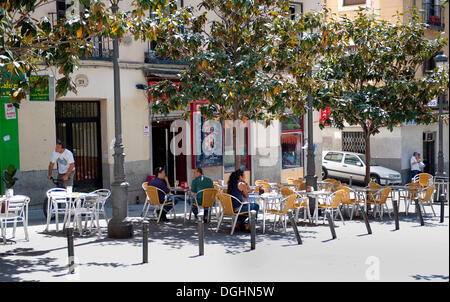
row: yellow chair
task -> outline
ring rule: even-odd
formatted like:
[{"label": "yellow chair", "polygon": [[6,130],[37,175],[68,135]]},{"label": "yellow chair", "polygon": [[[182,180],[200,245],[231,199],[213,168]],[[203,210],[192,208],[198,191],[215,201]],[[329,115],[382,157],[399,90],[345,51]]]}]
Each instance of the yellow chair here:
[{"label": "yellow chair", "polygon": [[372,190],[372,191],[367,192],[367,203],[373,204],[377,193],[381,188],[382,190],[382,186],[374,182],[369,182],[368,187],[368,188]]},{"label": "yellow chair", "polygon": [[340,182],[334,179],[325,179],[324,182],[325,182],[323,186],[324,186],[324,190],[330,192],[335,192],[337,188],[338,187],[340,186]]},{"label": "yellow chair", "polygon": [[423,189],[422,185],[421,184],[417,182],[418,183],[410,183],[406,184],[407,188],[406,194],[402,195],[400,193],[399,200],[403,199],[405,204],[405,214],[408,215],[409,211],[409,207],[418,196],[418,195]]},{"label": "yellow chair", "polygon": [[337,191],[342,190],[345,192],[344,197],[341,203],[347,210],[347,214],[349,210],[349,206],[352,206],[352,210],[350,215],[350,219],[351,221],[354,213],[354,212],[358,213],[357,212],[360,206],[360,201],[356,199],[352,199],[351,197],[351,193],[354,193],[355,198],[356,197],[356,193],[347,186],[340,186]]},{"label": "yellow chair", "polygon": [[304,218],[302,219],[306,220],[308,218],[311,222],[311,216],[309,206],[309,199],[307,196],[301,197],[299,196],[298,198],[299,202],[296,202],[294,206],[295,206],[296,210],[296,221],[298,221],[298,217],[300,209],[303,209],[304,211]]},{"label": "yellow chair", "polygon": [[[233,196],[225,193],[220,193],[218,194],[217,195],[218,199],[221,205],[222,210],[220,214],[217,227],[216,232],[218,232],[221,224],[225,215],[227,216],[231,216],[233,220],[233,221],[231,232],[231,236],[234,232],[234,231],[237,221],[238,216],[241,215],[248,215],[248,211],[243,211],[245,212],[240,211],[242,210],[243,203]],[[234,211],[232,200],[234,200],[239,202],[240,206],[238,208],[237,212]]]},{"label": "yellow chair", "polygon": [[421,192],[424,192],[423,196],[421,196],[418,198],[419,204],[421,207],[424,213],[425,214],[426,214],[424,206],[427,205],[427,206],[431,206],[432,212],[433,210],[433,215],[436,216],[436,214],[433,207],[433,194],[435,189],[435,185],[432,185],[428,187],[423,191]]},{"label": "yellow chair", "polygon": [[[157,222],[159,223],[164,206],[172,205],[171,212],[172,210],[173,216],[175,219],[176,215],[175,207],[172,201],[167,201],[167,196],[169,195],[165,193],[165,192],[158,188],[153,186],[148,186],[148,182],[143,182],[142,187],[146,194],[146,198],[143,209],[141,215],[143,218],[147,217],[148,213],[149,210],[151,205],[155,206],[155,213],[158,209],[159,211]],[[158,191],[162,192],[164,195],[164,201],[161,205],[160,201]]]},{"label": "yellow chair", "polygon": [[[189,220],[191,220],[192,209],[194,205],[195,206],[203,208],[203,209],[208,208],[208,209],[213,208],[215,209],[216,195],[218,194],[218,190],[214,188],[207,188],[205,189],[200,191],[196,193],[191,203],[189,215]],[[201,193],[202,197],[202,204],[199,206],[197,201],[200,196]],[[211,211],[208,211],[208,221],[210,221]],[[217,212],[216,210],[216,214],[217,216]]]},{"label": "yellow chair", "polygon": [[273,230],[275,230],[277,219],[279,216],[279,222],[281,222],[281,216],[285,217],[284,218],[284,230],[286,233],[287,219],[286,221],[287,212],[290,210],[297,210],[296,203],[296,202],[298,198],[297,194],[291,194],[283,200],[281,201],[280,206],[284,204],[283,208],[278,210],[276,209],[268,209],[265,213],[273,214],[275,215],[274,219]]},{"label": "yellow chair", "polygon": [[306,182],[302,182],[298,184],[297,183],[296,190],[299,191],[306,190]]},{"label": "yellow chair", "polygon": [[386,202],[391,192],[391,188],[390,187],[387,187],[380,189],[375,195],[373,200],[367,203],[374,204],[375,206],[373,213],[373,217],[376,218],[376,215],[379,209],[381,220],[383,217],[383,205],[386,210],[390,218],[390,213],[388,208]]},{"label": "yellow chair", "polygon": [[290,184],[294,184],[294,178],[287,178],[287,183]]},{"label": "yellow chair", "polygon": [[[339,214],[341,218],[344,225],[345,225],[344,219],[339,207],[340,207],[341,203],[345,200],[345,196],[346,192],[343,190],[338,190],[332,194],[327,198],[327,202],[324,204],[319,204],[318,207],[319,209],[323,209],[326,211],[331,211],[331,215],[333,215],[333,213],[338,214]],[[326,216],[325,213],[323,213],[323,221],[325,224],[325,220]]]},{"label": "yellow chair", "polygon": [[431,174],[425,173],[420,173],[414,177],[413,182],[418,183],[424,187],[425,188],[432,185],[433,183],[433,177]]},{"label": "yellow chair", "polygon": [[284,197],[294,194],[294,193],[290,188],[289,186],[285,186],[283,187],[282,187],[280,192],[283,197]]}]

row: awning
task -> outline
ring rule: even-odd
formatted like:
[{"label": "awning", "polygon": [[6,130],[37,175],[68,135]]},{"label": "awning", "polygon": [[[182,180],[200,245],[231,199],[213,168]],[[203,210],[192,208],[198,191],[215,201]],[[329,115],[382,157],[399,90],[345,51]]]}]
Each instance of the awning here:
[{"label": "awning", "polygon": [[281,138],[281,143],[284,144],[297,144],[297,143],[299,139],[298,135],[282,135]]},{"label": "awning", "polygon": [[180,68],[170,68],[148,67],[144,67],[144,74],[147,80],[147,81],[162,80],[179,80],[179,78],[178,74],[179,74],[184,70]]}]

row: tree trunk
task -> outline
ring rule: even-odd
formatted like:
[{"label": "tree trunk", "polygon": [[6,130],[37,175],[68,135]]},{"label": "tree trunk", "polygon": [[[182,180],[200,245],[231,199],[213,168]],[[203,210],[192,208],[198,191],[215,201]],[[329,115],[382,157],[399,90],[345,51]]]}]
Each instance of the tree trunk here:
[{"label": "tree trunk", "polygon": [[370,167],[371,161],[370,163],[371,158],[370,149],[370,133],[367,131],[369,130],[364,130],[365,142],[365,162],[366,160],[365,182],[364,180],[366,187],[370,181]]},{"label": "tree trunk", "polygon": [[239,118],[237,108],[234,108],[234,112],[233,131],[233,149],[235,164],[235,170],[241,169],[240,168],[241,164],[240,163],[240,155],[238,154],[237,137],[237,130],[235,126],[234,128],[235,122],[236,120],[237,122]]}]

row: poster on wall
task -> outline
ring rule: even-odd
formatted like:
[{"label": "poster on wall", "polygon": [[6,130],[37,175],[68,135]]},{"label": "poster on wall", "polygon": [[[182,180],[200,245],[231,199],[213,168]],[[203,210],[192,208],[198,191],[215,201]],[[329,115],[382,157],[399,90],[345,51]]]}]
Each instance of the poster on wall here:
[{"label": "poster on wall", "polygon": [[7,120],[16,119],[16,111],[14,105],[11,103],[6,103],[5,105],[4,103],[5,109],[5,119]]},{"label": "poster on wall", "polygon": [[221,122],[212,120],[207,121],[202,117],[200,113],[195,110],[192,115],[194,133],[193,137],[194,155],[195,160],[193,161],[194,167],[192,168],[201,168],[221,166],[223,165],[223,137]]}]

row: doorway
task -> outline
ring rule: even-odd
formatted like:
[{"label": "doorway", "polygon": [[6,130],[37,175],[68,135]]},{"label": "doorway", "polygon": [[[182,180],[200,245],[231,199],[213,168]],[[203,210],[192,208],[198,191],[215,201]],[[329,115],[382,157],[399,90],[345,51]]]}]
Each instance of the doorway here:
[{"label": "doorway", "polygon": [[174,181],[178,180],[179,184],[187,181],[187,168],[186,155],[180,155],[174,156],[170,150],[170,143],[172,142],[172,138],[177,134],[170,131],[170,126],[173,120],[167,121],[157,121],[152,123],[152,127],[153,135],[152,133],[153,155],[153,167],[166,167],[166,174],[171,185],[174,185]]},{"label": "doorway", "polygon": [[101,146],[100,117],[100,103],[96,101],[57,101],[55,105],[56,127],[56,136],[66,144],[67,149],[73,152],[75,163],[74,186],[80,191],[92,191],[96,189],[102,188]]},{"label": "doorway", "polygon": [[424,132],[423,135],[423,154],[422,158],[423,162],[425,165],[423,172],[426,173],[430,173],[428,174],[434,175],[435,171],[435,140],[436,132]]}]

